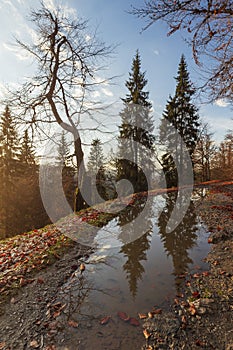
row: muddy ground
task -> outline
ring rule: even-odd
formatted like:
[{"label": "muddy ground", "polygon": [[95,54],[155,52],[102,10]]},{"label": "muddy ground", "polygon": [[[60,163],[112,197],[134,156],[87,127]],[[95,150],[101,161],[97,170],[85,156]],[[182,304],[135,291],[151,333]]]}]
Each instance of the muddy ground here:
[{"label": "muddy ground", "polygon": [[185,349],[192,350],[201,348],[206,349],[229,350],[233,350],[233,186],[225,186],[211,189],[207,197],[196,203],[196,211],[211,232],[208,242],[212,245],[211,250],[205,260],[210,264],[210,272],[185,276],[184,281],[184,292],[175,299],[169,314],[156,315],[144,323],[145,335],[148,339],[143,349]]},{"label": "muddy ground", "polygon": [[[196,203],[196,210],[211,232],[209,242],[212,247],[211,251],[206,259],[210,264],[210,271],[205,273],[183,276],[184,291],[176,297],[170,311],[165,311],[160,314],[155,314],[142,321],[141,331],[145,338],[143,349],[209,349],[228,350],[233,349],[233,328],[232,324],[233,298],[233,186],[226,186],[212,188],[206,198]],[[33,282],[21,288],[15,293],[1,300],[0,309],[0,349],[9,350],[37,349],[54,350],[71,350],[79,349],[77,330],[79,326],[72,318],[72,314],[67,311],[67,303],[59,302],[58,296],[67,280],[75,273],[79,273],[80,283],[83,281],[80,266],[88,257],[92,251],[75,243],[65,255],[50,266],[38,272],[33,278]],[[62,314],[66,314],[66,324],[59,322]],[[75,335],[76,343],[71,342],[72,335]],[[127,349],[133,349],[129,343]],[[79,332],[79,337],[83,336]]]}]

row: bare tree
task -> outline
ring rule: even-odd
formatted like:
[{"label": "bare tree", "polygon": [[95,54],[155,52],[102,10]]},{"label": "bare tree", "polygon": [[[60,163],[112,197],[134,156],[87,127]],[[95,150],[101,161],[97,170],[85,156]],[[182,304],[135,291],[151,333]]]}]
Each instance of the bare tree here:
[{"label": "bare tree", "polygon": [[211,163],[216,152],[217,148],[212,138],[213,134],[209,131],[210,127],[207,123],[203,125],[202,126],[200,130],[197,144],[195,149],[193,158],[194,160],[194,168],[196,180],[198,180],[202,182],[205,181],[209,181],[211,178]]},{"label": "bare tree", "polygon": [[[98,68],[103,59],[107,57],[112,51],[112,47],[106,45],[102,42],[98,41],[95,32],[90,35],[87,22],[78,18],[74,18],[69,14],[67,15],[60,6],[53,10],[48,9],[42,1],[40,9],[31,11],[30,19],[33,23],[35,28],[35,37],[32,43],[26,43],[16,38],[18,46],[32,56],[37,67],[35,75],[25,81],[19,89],[11,93],[9,100],[10,105],[17,108],[17,115],[23,123],[31,124],[34,128],[46,130],[44,124],[48,125],[52,123],[58,124],[62,128],[72,134],[74,148],[74,152],[79,173],[79,182],[82,183],[85,176],[85,168],[83,165],[84,154],[80,137],[80,129],[81,117],[86,113],[90,113],[90,99],[87,106],[87,102],[88,96],[95,86],[101,84],[100,79],[96,79]],[[80,209],[84,204],[80,194],[75,209]]]},{"label": "bare tree", "polygon": [[[207,74],[207,79],[202,88],[210,92],[209,96],[211,101],[220,98],[226,98],[233,102],[233,33],[233,0],[145,0],[144,5],[140,8],[133,7],[130,13],[147,20],[147,24],[144,29],[146,29],[154,23],[158,21],[164,21],[168,26],[168,36],[180,30],[186,34],[186,40],[192,45],[193,56],[196,63]],[[201,60],[205,55],[207,59],[205,64]]]},{"label": "bare tree", "polygon": [[229,131],[225,136],[224,140],[220,143],[219,147],[215,154],[215,156],[212,162],[212,167],[216,178],[227,180],[225,179],[232,179],[233,167],[233,134],[232,130],[229,130]]}]

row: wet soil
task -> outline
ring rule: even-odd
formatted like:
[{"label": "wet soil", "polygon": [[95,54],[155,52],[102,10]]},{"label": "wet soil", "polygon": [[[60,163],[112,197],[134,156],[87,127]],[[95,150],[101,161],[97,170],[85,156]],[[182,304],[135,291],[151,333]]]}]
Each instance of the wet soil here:
[{"label": "wet soil", "polygon": [[209,229],[211,233],[208,242],[212,245],[211,250],[205,260],[210,264],[210,270],[207,272],[185,276],[184,281],[184,291],[181,295],[177,295],[172,306],[170,314],[156,315],[151,319],[147,319],[144,325],[147,340],[143,349],[188,349],[193,350],[202,348],[205,349],[233,350],[233,185],[230,186],[218,186],[210,190],[208,196],[196,203],[196,212],[202,218],[203,222]]},{"label": "wet soil", "polygon": [[[232,325],[233,297],[233,185],[226,186],[215,186],[204,199],[196,202],[196,211],[211,232],[209,242],[212,247],[211,251],[206,258],[210,265],[210,271],[183,276],[183,292],[177,295],[169,311],[151,314],[142,321],[142,327],[135,327],[135,332],[141,332],[145,339],[144,349],[208,349],[229,350],[233,349],[233,329]],[[39,349],[52,350],[65,350],[82,349],[81,341],[82,337],[82,326],[72,317],[73,311],[68,288],[64,291],[67,279],[75,278],[79,292],[79,303],[76,299],[75,308],[79,307],[89,288],[85,283],[85,271],[80,271],[80,264],[85,263],[92,250],[75,243],[65,255],[53,264],[38,272],[34,278],[33,282],[19,289],[15,295],[1,303],[0,312],[0,349],[7,350]],[[127,337],[123,340],[107,338],[108,327],[113,327],[118,320],[112,319],[103,326],[102,331],[98,335],[100,339],[104,336],[106,340],[103,349],[137,349],[136,345],[127,343]],[[86,341],[87,349],[92,345],[90,336]],[[86,324],[85,327],[90,327],[91,336],[91,325]],[[93,343],[93,348],[97,347]]]}]

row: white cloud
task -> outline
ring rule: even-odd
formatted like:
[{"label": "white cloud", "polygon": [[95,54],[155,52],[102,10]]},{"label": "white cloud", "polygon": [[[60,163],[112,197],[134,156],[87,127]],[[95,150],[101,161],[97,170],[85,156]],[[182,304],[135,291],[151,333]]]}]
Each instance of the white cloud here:
[{"label": "white cloud", "polygon": [[54,0],[44,0],[44,4],[46,7],[47,8],[51,11],[56,11],[56,7],[57,8],[54,2]]},{"label": "white cloud", "polygon": [[112,91],[106,88],[103,88],[101,89],[103,93],[107,96],[112,97],[113,95]]},{"label": "white cloud", "polygon": [[219,107],[224,107],[222,108],[227,107],[229,106],[229,102],[228,102],[224,99],[219,99],[217,100],[216,100],[214,104],[218,106]]},{"label": "white cloud", "polygon": [[86,42],[89,42],[91,40],[91,36],[87,34],[85,38]]},{"label": "white cloud", "polygon": [[15,45],[11,45],[4,42],[3,42],[2,46],[7,50],[13,52],[16,57],[20,60],[23,61],[27,60],[32,56],[27,52],[26,52]]}]

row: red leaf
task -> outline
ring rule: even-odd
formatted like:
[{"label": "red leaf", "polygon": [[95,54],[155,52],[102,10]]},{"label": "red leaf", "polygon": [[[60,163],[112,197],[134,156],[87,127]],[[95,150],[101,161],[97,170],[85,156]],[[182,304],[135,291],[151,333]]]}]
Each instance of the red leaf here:
[{"label": "red leaf", "polygon": [[195,298],[199,298],[200,297],[200,293],[198,291],[194,291],[192,294],[193,297]]},{"label": "red leaf", "polygon": [[40,277],[38,277],[37,281],[39,284],[43,284],[44,283],[44,279]]},{"label": "red leaf", "polygon": [[134,318],[130,318],[130,324],[134,326],[140,326],[140,324],[138,320]]},{"label": "red leaf", "polygon": [[206,271],[202,272],[202,275],[205,276],[209,276],[211,274],[209,273],[211,272]]},{"label": "red leaf", "polygon": [[117,314],[120,319],[126,322],[130,320],[130,318],[126,313],[122,312],[118,312]]}]

